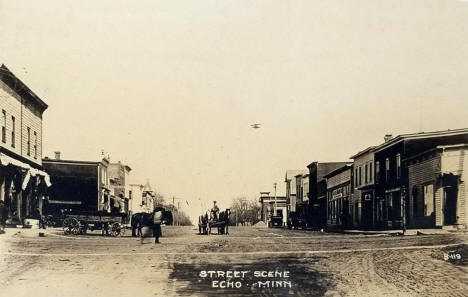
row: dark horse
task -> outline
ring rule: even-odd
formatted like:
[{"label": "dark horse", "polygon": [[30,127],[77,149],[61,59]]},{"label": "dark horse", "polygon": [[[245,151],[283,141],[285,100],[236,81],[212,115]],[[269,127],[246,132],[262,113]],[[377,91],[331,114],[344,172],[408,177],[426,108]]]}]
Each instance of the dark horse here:
[{"label": "dark horse", "polygon": [[220,212],[218,221],[211,221],[209,224],[209,232],[207,233],[211,234],[211,228],[213,227],[217,227],[218,234],[224,234],[229,235],[230,214],[230,209],[226,209],[225,211]]},{"label": "dark horse", "polygon": [[162,211],[162,223],[167,225],[171,225],[173,221],[173,217],[171,211],[167,211],[161,207],[157,207],[152,213],[148,213],[142,212],[133,214],[131,218],[132,237],[142,237],[142,228],[146,226],[147,227],[153,227],[153,219],[154,213],[158,211]]},{"label": "dark horse", "polygon": [[230,217],[230,210],[229,208],[220,214],[220,220],[224,221],[224,230],[222,230],[222,234],[224,234],[229,235],[229,231]]}]

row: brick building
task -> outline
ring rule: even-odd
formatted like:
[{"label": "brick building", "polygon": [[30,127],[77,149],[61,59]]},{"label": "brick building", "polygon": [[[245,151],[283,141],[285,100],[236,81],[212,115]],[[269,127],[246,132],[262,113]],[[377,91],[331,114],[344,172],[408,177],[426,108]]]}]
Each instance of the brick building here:
[{"label": "brick building", "polygon": [[4,201],[7,212],[7,223],[14,224],[21,224],[25,218],[41,212],[46,188],[50,184],[48,175],[42,169],[42,118],[44,111],[48,108],[47,104],[32,91],[5,66],[1,64],[0,69],[0,123],[1,127],[0,144],[0,200]]},{"label": "brick building", "polygon": [[350,206],[352,187],[352,164],[347,164],[337,169],[336,169],[324,176],[326,180],[327,191],[326,198],[327,207],[326,209],[327,227],[331,227],[348,228],[350,225],[350,213],[352,213],[352,209]]},{"label": "brick building", "polygon": [[467,228],[468,220],[468,211],[466,179],[467,178],[468,162],[465,157],[468,156],[468,143],[463,144],[439,146],[422,152],[405,160],[405,164],[407,164],[409,175],[409,188],[407,209],[407,225],[411,228],[430,228],[448,226],[453,226],[457,228]]}]

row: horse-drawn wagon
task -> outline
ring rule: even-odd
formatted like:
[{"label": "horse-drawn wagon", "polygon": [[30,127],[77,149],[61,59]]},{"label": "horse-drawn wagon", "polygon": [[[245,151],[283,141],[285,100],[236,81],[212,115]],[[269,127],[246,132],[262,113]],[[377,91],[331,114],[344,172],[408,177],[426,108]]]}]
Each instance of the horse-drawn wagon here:
[{"label": "horse-drawn wagon", "polygon": [[82,212],[78,213],[64,214],[63,225],[63,230],[65,234],[74,234],[72,235],[85,234],[89,229],[90,231],[97,230],[101,230],[103,235],[119,236],[123,236],[125,232],[125,227],[124,223],[126,215],[118,213],[94,212]]},{"label": "horse-drawn wagon", "polygon": [[212,228],[217,228],[218,234],[224,234],[228,235],[229,233],[230,213],[230,209],[226,209],[225,211],[220,212],[218,216],[212,213],[210,217],[206,214],[199,217],[199,225],[198,223],[199,230],[199,234],[203,234],[207,235],[212,233]]}]

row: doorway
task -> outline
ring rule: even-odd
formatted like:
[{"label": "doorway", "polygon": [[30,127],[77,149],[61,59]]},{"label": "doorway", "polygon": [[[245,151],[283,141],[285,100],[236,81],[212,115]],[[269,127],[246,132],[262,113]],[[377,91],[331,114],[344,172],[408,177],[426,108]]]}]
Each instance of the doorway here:
[{"label": "doorway", "polygon": [[457,210],[456,208],[457,204],[457,200],[458,188],[455,186],[447,186],[445,187],[444,188],[444,225],[453,225],[457,223],[457,216],[456,214]]}]

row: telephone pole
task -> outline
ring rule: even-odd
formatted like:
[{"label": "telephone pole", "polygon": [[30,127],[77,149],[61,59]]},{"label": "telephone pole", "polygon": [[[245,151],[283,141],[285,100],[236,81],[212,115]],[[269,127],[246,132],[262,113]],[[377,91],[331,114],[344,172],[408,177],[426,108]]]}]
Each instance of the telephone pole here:
[{"label": "telephone pole", "polygon": [[177,214],[177,225],[180,226],[180,220],[179,216],[180,206],[180,201],[178,201]]},{"label": "telephone pole", "polygon": [[276,190],[277,184],[275,181],[274,186],[275,193],[274,200],[274,214],[276,217],[277,211],[277,192]]}]

